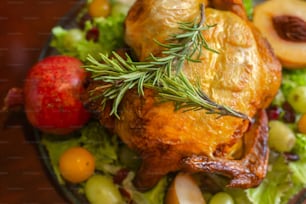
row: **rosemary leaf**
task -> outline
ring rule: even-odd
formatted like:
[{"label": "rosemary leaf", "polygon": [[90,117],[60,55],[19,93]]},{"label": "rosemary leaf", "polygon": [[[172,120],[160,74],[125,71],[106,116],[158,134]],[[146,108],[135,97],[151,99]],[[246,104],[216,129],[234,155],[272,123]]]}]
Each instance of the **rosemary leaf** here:
[{"label": "rosemary leaf", "polygon": [[120,118],[117,111],[118,109],[118,107],[121,101],[127,90],[131,88],[132,87],[130,83],[133,83],[131,82],[129,83],[125,83],[127,84],[122,85],[118,92],[118,93],[114,99],[113,106],[112,110],[110,114],[114,114],[117,118]]}]

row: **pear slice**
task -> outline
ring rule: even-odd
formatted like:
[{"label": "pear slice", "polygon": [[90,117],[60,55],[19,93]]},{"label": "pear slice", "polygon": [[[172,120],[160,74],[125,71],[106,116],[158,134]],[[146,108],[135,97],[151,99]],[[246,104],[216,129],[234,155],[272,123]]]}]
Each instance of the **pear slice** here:
[{"label": "pear slice", "polygon": [[166,204],[206,204],[202,193],[199,187],[190,174],[184,173],[179,173],[175,178],[172,183],[168,190],[166,197]]},{"label": "pear slice", "polygon": [[269,0],[256,6],[254,9],[253,21],[256,27],[260,30],[263,35],[270,43],[276,55],[284,67],[289,69],[306,68],[306,1],[298,0]]}]

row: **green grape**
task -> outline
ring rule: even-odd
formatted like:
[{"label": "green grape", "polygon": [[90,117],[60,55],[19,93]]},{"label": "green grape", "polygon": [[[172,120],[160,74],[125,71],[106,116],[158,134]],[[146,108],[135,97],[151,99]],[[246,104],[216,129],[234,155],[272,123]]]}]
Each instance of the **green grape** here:
[{"label": "green grape", "polygon": [[212,197],[209,202],[209,204],[234,204],[234,200],[233,199],[228,193],[224,192],[220,192],[216,194],[212,196]]},{"label": "green grape", "polygon": [[279,152],[286,152],[290,151],[293,147],[295,143],[296,139],[293,131],[284,123],[280,121],[274,120],[273,120],[269,122],[269,128],[270,126],[269,133],[269,147]]},{"label": "green grape", "polygon": [[91,204],[99,204],[103,203],[118,204],[124,203],[120,193],[117,187],[113,182],[111,178],[103,175],[95,175],[90,178],[87,181],[85,185],[85,194],[88,200]]},{"label": "green grape", "polygon": [[306,113],[306,86],[299,86],[294,88],[289,92],[288,97],[287,99],[290,104],[296,112],[302,113]]}]

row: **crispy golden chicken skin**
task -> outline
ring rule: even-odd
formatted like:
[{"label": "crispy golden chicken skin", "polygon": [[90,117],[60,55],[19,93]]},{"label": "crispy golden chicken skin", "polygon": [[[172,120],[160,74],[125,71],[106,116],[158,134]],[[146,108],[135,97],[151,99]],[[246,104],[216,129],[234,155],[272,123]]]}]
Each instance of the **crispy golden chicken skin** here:
[{"label": "crispy golden chicken skin", "polygon": [[[206,24],[216,26],[202,32],[210,48],[216,49],[220,53],[215,53],[204,49],[200,57],[201,63],[185,63],[183,71],[192,83],[199,83],[203,91],[214,101],[220,104],[228,106],[255,119],[254,123],[248,120],[229,116],[218,117],[218,115],[208,114],[204,110],[198,111],[188,111],[180,110],[176,111],[172,102],[158,103],[156,99],[156,93],[152,90],[145,90],[145,94],[142,98],[134,89],[126,94],[120,106],[120,119],[113,119],[113,123],[109,125],[129,147],[137,151],[142,159],[142,164],[136,176],[135,183],[140,189],[147,189],[153,186],[161,177],[170,172],[181,170],[196,172],[207,172],[223,174],[229,176],[231,180],[228,186],[245,188],[257,186],[264,177],[266,173],[268,155],[267,138],[267,118],[264,110],[270,103],[277,92],[281,81],[281,67],[268,44],[250,22],[247,21],[242,11],[243,7],[238,1],[228,1],[219,11],[220,1],[187,0],[138,0],[131,9],[125,21],[125,41],[132,48],[139,60],[144,61],[150,54],[161,55],[162,48],[153,41],[165,42],[170,34],[181,32],[178,27],[178,22],[193,22],[200,14],[200,3],[211,6],[205,9]],[[105,113],[101,113],[101,123],[105,122]],[[224,11],[225,8],[232,11]]]}]

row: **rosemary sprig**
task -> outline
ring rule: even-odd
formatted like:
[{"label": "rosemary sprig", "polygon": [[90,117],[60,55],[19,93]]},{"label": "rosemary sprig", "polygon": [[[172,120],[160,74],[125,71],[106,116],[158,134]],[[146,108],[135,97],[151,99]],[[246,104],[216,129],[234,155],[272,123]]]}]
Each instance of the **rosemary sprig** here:
[{"label": "rosemary sprig", "polygon": [[224,116],[226,115],[238,117],[250,120],[252,120],[243,114],[232,109],[226,106],[222,106],[214,102],[201,90],[200,85],[195,85],[197,86],[192,85],[190,81],[186,77],[183,73],[179,73],[175,78],[164,77],[162,81],[162,85],[158,87],[145,86],[149,88],[155,89],[160,97],[161,102],[174,101],[176,110],[180,109],[184,109],[184,111],[195,111],[205,109],[207,114],[215,114],[219,115],[218,117]]},{"label": "rosemary sprig", "polygon": [[114,52],[114,58],[110,59],[107,55],[101,54],[100,53],[101,59],[104,63],[99,62],[91,56],[88,57],[88,61],[92,63],[86,67],[87,71],[91,71],[93,80],[100,80],[106,83],[102,87],[98,87],[92,91],[93,96],[96,90],[103,89],[103,94],[96,97],[102,97],[102,106],[104,107],[108,100],[113,100],[113,105],[112,110],[110,114],[114,114],[119,118],[117,110],[120,103],[127,90],[137,87],[139,94],[144,95],[143,89],[145,86],[145,84],[152,84],[153,79],[159,68],[150,68],[142,66],[138,66],[134,63],[128,55],[126,61],[116,53]]},{"label": "rosemary sprig", "polygon": [[166,44],[157,42],[160,46],[164,48],[160,57],[151,55],[147,61],[143,62],[134,62],[128,55],[126,60],[114,52],[113,53],[114,58],[110,58],[106,55],[100,53],[102,64],[89,55],[88,59],[91,64],[86,66],[87,71],[91,71],[93,80],[101,80],[106,84],[91,91],[93,96],[95,91],[102,89],[102,94],[94,98],[102,97],[101,105],[103,108],[108,100],[113,100],[113,104],[111,113],[119,118],[118,109],[120,103],[125,94],[128,90],[137,87],[139,95],[144,95],[143,88],[150,88],[156,90],[162,101],[174,101],[176,109],[184,109],[185,111],[194,110],[206,110],[208,114],[217,114],[218,117],[227,115],[246,119],[250,119],[245,115],[229,108],[230,107],[220,105],[210,100],[206,94],[201,90],[199,85],[195,86],[190,82],[182,72],[185,62],[191,62],[195,63],[200,62],[199,58],[204,48],[215,53],[219,52],[209,47],[201,31],[209,29],[216,25],[204,25],[205,18],[204,11],[204,5],[201,3],[201,17],[199,23],[179,23],[179,27],[183,32],[179,34],[172,34]]}]

